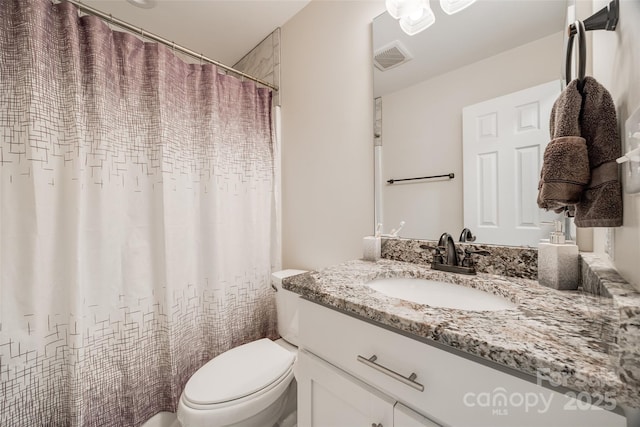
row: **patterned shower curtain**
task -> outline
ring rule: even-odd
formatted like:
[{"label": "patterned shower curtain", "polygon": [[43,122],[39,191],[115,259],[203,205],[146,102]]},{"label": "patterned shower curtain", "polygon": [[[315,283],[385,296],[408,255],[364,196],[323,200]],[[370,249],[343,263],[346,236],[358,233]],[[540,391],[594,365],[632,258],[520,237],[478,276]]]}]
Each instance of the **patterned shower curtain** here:
[{"label": "patterned shower curtain", "polygon": [[185,382],[205,361],[232,347],[264,336],[275,338],[275,308],[270,286],[274,165],[270,91],[219,73],[214,66],[185,63],[166,48],[114,30],[96,17],[80,16],[72,4],[51,4],[49,0],[0,0],[0,426],[138,426],[160,411],[174,411]]}]

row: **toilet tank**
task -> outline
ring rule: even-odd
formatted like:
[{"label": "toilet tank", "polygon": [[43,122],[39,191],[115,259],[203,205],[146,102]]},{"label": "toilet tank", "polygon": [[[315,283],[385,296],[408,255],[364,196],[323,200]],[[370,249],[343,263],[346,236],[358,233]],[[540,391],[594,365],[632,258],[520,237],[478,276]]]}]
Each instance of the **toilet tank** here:
[{"label": "toilet tank", "polygon": [[276,291],[276,303],[277,309],[278,331],[280,336],[288,342],[296,346],[298,345],[298,301],[299,295],[282,288],[282,282],[284,278],[293,276],[307,272],[302,270],[297,270],[289,269],[272,273],[272,283]]}]

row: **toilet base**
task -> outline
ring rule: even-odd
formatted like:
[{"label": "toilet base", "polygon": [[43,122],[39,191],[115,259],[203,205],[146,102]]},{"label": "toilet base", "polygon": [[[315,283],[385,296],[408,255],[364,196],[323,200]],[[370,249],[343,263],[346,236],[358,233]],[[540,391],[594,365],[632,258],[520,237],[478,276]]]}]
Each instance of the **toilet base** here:
[{"label": "toilet base", "polygon": [[286,393],[286,401],[283,412],[275,423],[273,427],[297,427],[297,383],[295,377]]}]

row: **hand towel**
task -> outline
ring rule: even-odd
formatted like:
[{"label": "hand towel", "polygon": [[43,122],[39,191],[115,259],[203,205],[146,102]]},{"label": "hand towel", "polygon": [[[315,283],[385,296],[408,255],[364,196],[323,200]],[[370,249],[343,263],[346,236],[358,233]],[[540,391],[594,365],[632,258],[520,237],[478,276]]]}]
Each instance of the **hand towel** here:
[{"label": "hand towel", "polygon": [[616,114],[615,105],[611,96],[607,89],[591,77],[585,77],[582,92],[583,103],[580,118],[580,135],[586,140],[591,176],[589,185],[583,192],[580,202],[576,206],[575,221],[576,227],[614,227],[621,226],[623,221],[622,190],[616,158],[621,157],[621,145]]},{"label": "hand towel", "polygon": [[574,205],[580,202],[583,190],[590,180],[587,146],[584,138],[573,136],[568,136],[553,139],[547,146],[544,153],[542,171],[537,202],[539,207],[549,210],[563,211],[566,206]]},{"label": "hand towel", "polygon": [[551,140],[545,149],[539,184],[537,202],[539,207],[549,210],[562,211],[566,207],[572,207],[579,202],[583,192],[590,179],[590,171],[586,140],[580,136],[580,114],[582,106],[582,96],[578,88],[578,81],[574,80],[568,85],[555,102],[552,109],[550,120],[550,130]]},{"label": "hand towel", "polygon": [[545,151],[539,186],[538,207],[560,211],[566,208],[575,213],[575,226],[580,227],[614,227],[622,225],[622,194],[616,158],[620,156],[621,150],[615,107],[610,93],[592,77],[585,77],[580,91],[578,87],[578,79],[570,82],[554,104],[551,115],[550,124],[552,140]]}]

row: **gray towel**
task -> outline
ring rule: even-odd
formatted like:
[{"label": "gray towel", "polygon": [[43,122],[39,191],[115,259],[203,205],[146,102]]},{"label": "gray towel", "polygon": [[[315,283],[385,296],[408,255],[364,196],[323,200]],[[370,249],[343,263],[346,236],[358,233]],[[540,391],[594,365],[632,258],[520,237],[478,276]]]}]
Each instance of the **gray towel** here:
[{"label": "gray towel", "polygon": [[585,77],[582,92],[583,104],[580,122],[581,136],[586,139],[591,175],[591,180],[580,201],[576,206],[575,223],[577,227],[614,227],[621,226],[623,221],[623,210],[621,184],[616,159],[621,156],[621,145],[616,114],[615,105],[609,92],[592,77]]},{"label": "gray towel", "polygon": [[539,184],[537,202],[539,207],[549,210],[562,211],[566,207],[572,207],[579,202],[584,189],[590,181],[590,172],[586,140],[580,136],[580,114],[582,102],[582,97],[577,87],[577,79],[568,85],[555,102],[552,109],[550,120],[550,130],[551,140],[545,149]]},{"label": "gray towel", "polygon": [[[545,151],[538,196],[538,205],[542,208],[559,211],[566,207],[575,212],[575,223],[577,227],[613,227],[622,225],[622,195],[616,159],[621,151],[615,107],[610,93],[592,77],[585,77],[582,90],[578,91],[578,80],[570,82],[553,106],[550,123],[552,139]],[[582,145],[584,140],[586,151]]]},{"label": "gray towel", "polygon": [[583,191],[590,179],[590,174],[586,142],[584,138],[573,136],[566,136],[553,139],[545,149],[537,202],[539,207],[549,210],[563,211],[566,206],[574,205],[579,202]]}]

